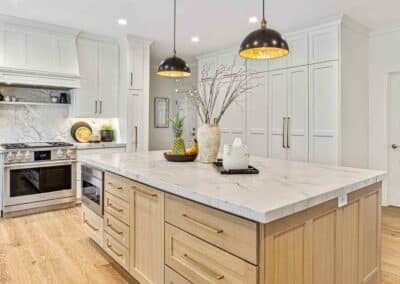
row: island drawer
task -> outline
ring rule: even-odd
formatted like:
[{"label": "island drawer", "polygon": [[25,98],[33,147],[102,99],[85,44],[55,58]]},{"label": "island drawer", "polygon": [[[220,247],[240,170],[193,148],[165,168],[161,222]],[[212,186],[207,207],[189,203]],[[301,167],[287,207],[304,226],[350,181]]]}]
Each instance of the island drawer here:
[{"label": "island drawer", "polygon": [[169,224],[165,224],[165,254],[166,264],[193,283],[257,283],[257,266],[254,266],[243,260],[213,246]]},{"label": "island drawer", "polygon": [[106,172],[105,174],[105,178],[104,185],[105,191],[109,192],[117,196],[126,201],[129,201],[130,187],[130,180],[117,175]]},{"label": "island drawer", "polygon": [[110,214],[119,220],[129,225],[129,203],[107,192],[105,192],[104,201],[104,210],[105,212]]},{"label": "island drawer", "polygon": [[98,245],[103,246],[103,219],[88,208],[84,205],[82,205],[83,213],[83,222],[85,230],[91,239],[95,241]]},{"label": "island drawer", "polygon": [[191,282],[190,282],[183,277],[167,266],[165,266],[165,284],[191,284]]},{"label": "island drawer", "polygon": [[123,246],[114,239],[106,232],[104,234],[104,248],[107,253],[118,263],[127,270],[129,270],[129,250]]},{"label": "island drawer", "polygon": [[128,226],[114,217],[108,213],[106,212],[104,215],[104,230],[116,240],[118,241],[126,247],[128,248],[129,246],[129,226]]},{"label": "island drawer", "polygon": [[258,235],[257,224],[239,217],[190,201],[166,193],[165,204],[165,221],[178,227],[187,232],[194,235],[254,264],[258,264]]}]

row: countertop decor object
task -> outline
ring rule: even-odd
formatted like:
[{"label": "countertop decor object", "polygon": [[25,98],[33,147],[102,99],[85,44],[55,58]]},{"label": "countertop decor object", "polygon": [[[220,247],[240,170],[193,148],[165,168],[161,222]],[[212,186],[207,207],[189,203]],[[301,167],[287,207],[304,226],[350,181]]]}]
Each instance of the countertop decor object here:
[{"label": "countertop decor object", "polygon": [[173,52],[172,56],[167,58],[160,63],[157,74],[163,76],[172,78],[176,78],[187,77],[191,75],[191,70],[189,66],[183,59],[176,56],[176,0],[172,0],[174,1],[174,27]]},{"label": "countertop decor object", "polygon": [[261,28],[248,34],[241,44],[239,52],[240,56],[249,59],[272,59],[281,57],[289,55],[289,49],[288,44],[286,41],[278,31],[268,28],[267,27],[267,23],[265,17],[265,0],[262,0],[262,4],[263,14],[261,24]]},{"label": "countertop decor object", "polygon": [[247,95],[255,88],[259,86],[255,79],[255,74],[248,73],[244,68],[236,70],[234,65],[228,66],[222,64],[217,66],[216,70],[211,72],[209,67],[204,67],[201,73],[200,85],[198,89],[193,88],[179,91],[184,94],[194,106],[203,125],[198,128],[198,133],[197,137],[199,146],[199,153],[198,162],[211,163],[216,161],[217,156],[220,146],[221,131],[219,127],[219,123],[226,112],[230,108],[232,104],[238,101],[242,96]]},{"label": "countertop decor object", "polygon": [[75,122],[71,128],[71,135],[74,139],[76,141],[81,143],[85,143],[89,142],[90,138],[92,134],[92,129],[88,123],[84,122]]},{"label": "countertop decor object", "polygon": [[221,174],[228,175],[255,174],[259,174],[259,170],[250,165],[247,166],[247,168],[239,169],[225,169],[223,165],[224,163],[222,159],[218,159],[217,161],[213,163],[214,166]]},{"label": "countertop decor object", "polygon": [[114,139],[114,133],[113,126],[110,124],[103,124],[101,127],[100,131],[101,141],[106,142],[112,142]]},{"label": "countertop decor object", "polygon": [[196,160],[197,156],[197,154],[193,155],[175,155],[171,153],[165,152],[163,154],[166,160],[172,162],[192,162]]},{"label": "countertop decor object", "polygon": [[231,170],[240,170],[244,169],[247,170],[249,165],[249,154],[248,147],[242,143],[241,139],[237,137],[232,144],[225,144],[223,147],[223,168],[228,171]]},{"label": "countertop decor object", "polygon": [[186,154],[186,150],[184,141],[182,137],[183,131],[183,124],[184,118],[181,118],[178,112],[171,121],[172,125],[173,135],[174,133],[174,139],[172,145],[172,154],[175,155],[184,155]]}]

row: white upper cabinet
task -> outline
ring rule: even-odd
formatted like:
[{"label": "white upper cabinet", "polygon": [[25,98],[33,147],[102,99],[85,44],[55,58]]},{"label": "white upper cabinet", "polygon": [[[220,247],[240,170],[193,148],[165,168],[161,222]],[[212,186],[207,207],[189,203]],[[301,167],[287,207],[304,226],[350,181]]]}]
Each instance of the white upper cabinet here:
[{"label": "white upper cabinet", "polygon": [[202,57],[198,62],[198,75],[199,81],[204,78],[205,78],[206,74],[208,78],[213,76],[218,65],[218,60],[217,56],[209,56],[207,57]]},{"label": "white upper cabinet", "polygon": [[3,79],[4,83],[17,84],[26,84],[43,85],[72,88],[79,87],[79,75],[76,40],[77,31],[65,28],[4,16],[0,16],[0,72],[3,72]]},{"label": "white upper cabinet", "polygon": [[89,34],[83,34],[78,37],[78,46],[79,62],[81,77],[81,88],[74,93],[74,117],[118,117],[119,92],[119,71],[120,67],[119,62],[119,46],[117,42],[113,40]]},{"label": "white upper cabinet", "polygon": [[229,68],[233,68],[231,73],[233,74],[245,69],[245,59],[244,59],[238,55],[240,54],[236,51],[231,51],[227,53],[224,53],[218,56],[218,65],[224,65]]},{"label": "white upper cabinet", "polygon": [[273,59],[268,60],[269,64],[269,70],[271,70],[272,71],[286,68],[288,63],[288,56],[284,56],[279,58]]},{"label": "white upper cabinet", "polygon": [[145,46],[142,44],[137,44],[135,43],[130,45],[130,51],[131,59],[129,63],[129,70],[130,68],[129,76],[128,81],[129,79],[129,89],[134,90],[143,90],[144,84],[144,63],[145,65],[144,58]]},{"label": "white upper cabinet", "polygon": [[323,62],[335,60],[339,60],[339,44],[340,46],[339,37],[339,29],[338,25],[333,25],[325,28],[321,28],[314,30],[309,33],[309,50],[310,64],[318,63]]},{"label": "white upper cabinet", "polygon": [[307,65],[308,63],[308,34],[305,32],[299,32],[301,33],[296,33],[288,35],[287,38],[286,37],[289,47],[289,53],[287,57],[287,67],[293,67]]}]

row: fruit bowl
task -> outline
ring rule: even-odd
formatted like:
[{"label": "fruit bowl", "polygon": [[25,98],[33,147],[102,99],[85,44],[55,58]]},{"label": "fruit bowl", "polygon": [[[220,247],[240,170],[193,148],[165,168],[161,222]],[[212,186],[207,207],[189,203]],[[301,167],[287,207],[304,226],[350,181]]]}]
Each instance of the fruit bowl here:
[{"label": "fruit bowl", "polygon": [[165,157],[167,161],[174,162],[192,162],[197,158],[197,154],[189,155],[175,155],[165,152],[164,153],[164,157]]}]

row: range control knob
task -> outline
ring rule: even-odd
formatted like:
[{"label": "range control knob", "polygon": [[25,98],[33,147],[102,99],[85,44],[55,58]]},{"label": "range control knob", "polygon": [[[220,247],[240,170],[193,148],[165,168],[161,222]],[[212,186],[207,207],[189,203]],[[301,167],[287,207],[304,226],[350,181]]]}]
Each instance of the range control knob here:
[{"label": "range control knob", "polygon": [[23,159],[23,155],[19,150],[16,154],[16,158],[19,162],[20,161]]},{"label": "range control knob", "polygon": [[25,160],[30,160],[31,159],[31,155],[30,151],[26,151],[24,156]]},{"label": "range control knob", "polygon": [[58,149],[56,153],[57,158],[61,158],[59,159],[63,158],[63,151],[60,149]]},{"label": "range control knob", "polygon": [[6,157],[7,161],[11,162],[11,161],[15,160],[13,159],[15,158],[13,153],[11,152],[9,152]]}]

